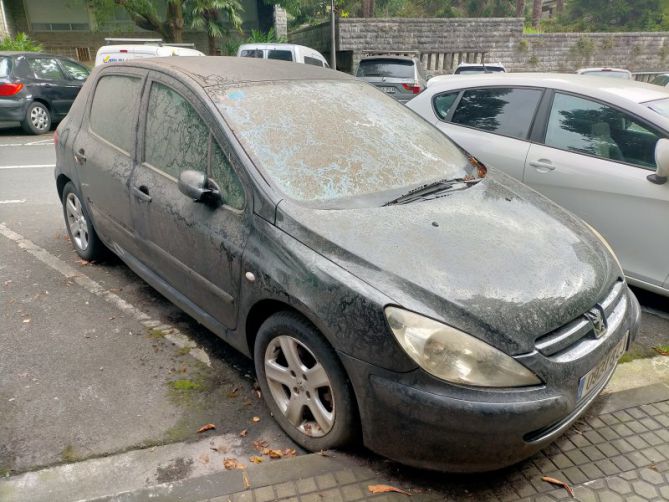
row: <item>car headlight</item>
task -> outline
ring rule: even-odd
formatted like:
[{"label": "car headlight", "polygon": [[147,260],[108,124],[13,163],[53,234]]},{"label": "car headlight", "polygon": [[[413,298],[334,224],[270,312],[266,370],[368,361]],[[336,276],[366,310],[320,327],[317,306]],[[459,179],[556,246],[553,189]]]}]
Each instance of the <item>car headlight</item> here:
[{"label": "car headlight", "polygon": [[489,387],[515,387],[536,385],[543,383],[535,374],[508,355],[480,340],[456,329],[418,314],[395,307],[386,307],[385,312],[390,328],[402,347],[415,362],[431,374],[446,381],[474,386]]},{"label": "car headlight", "polygon": [[606,239],[596,229],[586,222],[584,222],[589,229],[595,234],[602,243],[608,250],[612,256],[622,272],[623,270],[622,266],[616,254]]}]

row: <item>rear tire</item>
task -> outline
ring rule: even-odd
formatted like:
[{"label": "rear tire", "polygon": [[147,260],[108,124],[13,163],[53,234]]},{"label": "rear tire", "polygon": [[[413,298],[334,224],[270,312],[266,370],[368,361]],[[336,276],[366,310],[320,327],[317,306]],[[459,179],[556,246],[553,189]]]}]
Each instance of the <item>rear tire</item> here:
[{"label": "rear tire", "polygon": [[85,206],[81,203],[82,199],[72,182],[68,182],[63,189],[63,195],[62,202],[66,226],[70,240],[77,254],[83,259],[89,261],[96,260],[104,257],[106,252],[106,248],[97,235]]},{"label": "rear tire", "polygon": [[318,451],[345,446],[358,436],[357,410],[352,390],[346,374],[335,352],[311,323],[296,313],[283,311],[272,315],[260,326],[254,349],[254,359],[257,377],[265,401],[277,422],[294,441],[307,450]]},{"label": "rear tire", "polygon": [[21,124],[23,129],[28,133],[37,135],[46,133],[50,131],[52,122],[50,111],[42,102],[33,102],[27,108],[25,117]]}]

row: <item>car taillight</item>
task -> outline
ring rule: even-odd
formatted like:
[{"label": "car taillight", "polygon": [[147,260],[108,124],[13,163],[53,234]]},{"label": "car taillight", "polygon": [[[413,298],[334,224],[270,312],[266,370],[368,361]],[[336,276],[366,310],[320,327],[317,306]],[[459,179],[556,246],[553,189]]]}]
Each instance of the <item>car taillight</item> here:
[{"label": "car taillight", "polygon": [[413,94],[419,94],[422,90],[420,85],[418,85],[414,84],[414,85],[403,83],[402,85],[404,89],[408,91],[412,91]]},{"label": "car taillight", "polygon": [[12,96],[16,94],[22,90],[25,84],[21,83],[2,83],[0,86],[0,96]]}]

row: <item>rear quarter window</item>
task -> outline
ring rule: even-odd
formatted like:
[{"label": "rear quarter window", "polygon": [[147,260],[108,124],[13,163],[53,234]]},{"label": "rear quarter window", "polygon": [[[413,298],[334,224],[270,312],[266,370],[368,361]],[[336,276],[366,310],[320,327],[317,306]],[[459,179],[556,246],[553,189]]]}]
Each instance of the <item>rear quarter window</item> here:
[{"label": "rear quarter window", "polygon": [[132,149],[134,139],[135,119],[135,112],[138,108],[139,94],[141,86],[141,78],[118,75],[108,75],[100,78],[96,86],[90,113],[90,127],[93,132],[105,140],[124,151],[130,153]]},{"label": "rear quarter window", "polygon": [[11,58],[7,57],[1,57],[0,60],[0,78],[7,77],[9,76],[11,69]]}]

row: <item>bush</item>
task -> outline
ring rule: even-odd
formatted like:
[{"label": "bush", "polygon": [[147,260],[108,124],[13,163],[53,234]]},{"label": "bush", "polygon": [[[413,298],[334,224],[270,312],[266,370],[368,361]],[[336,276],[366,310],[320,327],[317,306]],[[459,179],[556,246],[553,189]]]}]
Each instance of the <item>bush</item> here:
[{"label": "bush", "polygon": [[6,37],[0,41],[0,51],[10,51],[33,52],[39,52],[43,50],[42,45],[32,40],[24,33],[19,33],[14,37]]}]

